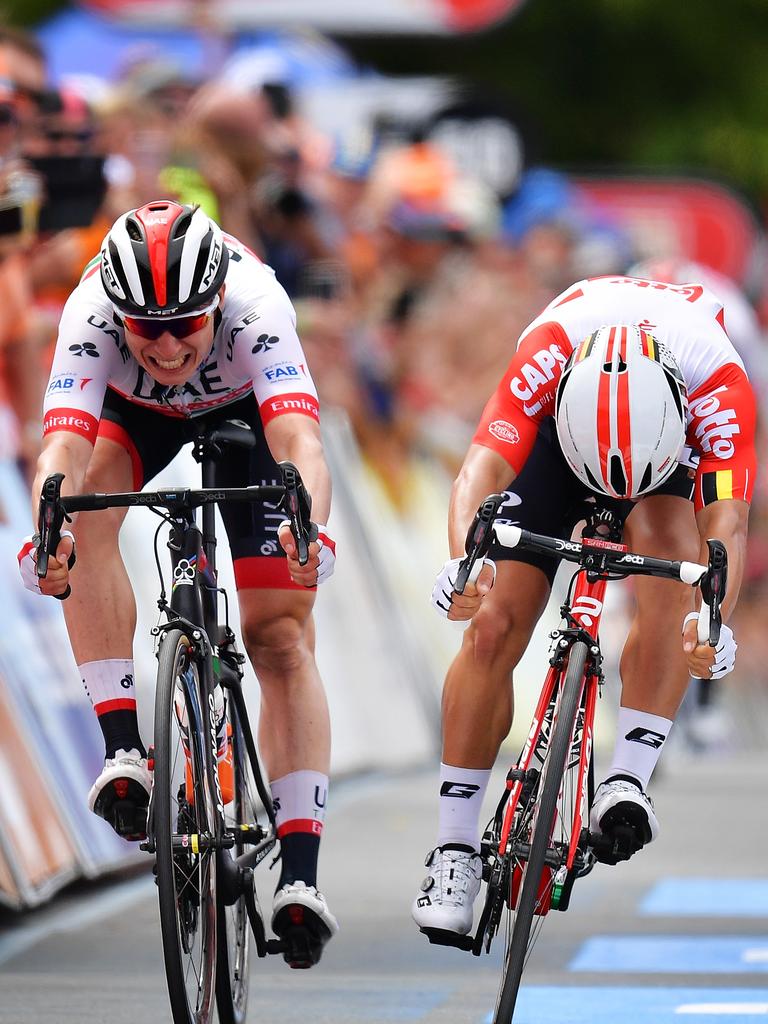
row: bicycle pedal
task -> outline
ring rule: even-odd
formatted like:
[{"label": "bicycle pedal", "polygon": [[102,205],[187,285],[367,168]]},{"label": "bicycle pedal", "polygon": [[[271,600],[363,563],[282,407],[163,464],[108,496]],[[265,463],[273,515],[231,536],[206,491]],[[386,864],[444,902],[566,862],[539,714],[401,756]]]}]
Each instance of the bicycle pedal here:
[{"label": "bicycle pedal", "polygon": [[273,923],[273,928],[280,941],[280,949],[287,964],[293,969],[308,969],[319,962],[324,946],[331,936],[327,928],[311,909],[295,904],[286,907],[277,914]]},{"label": "bicycle pedal", "polygon": [[604,864],[613,865],[629,860],[633,855],[643,848],[644,843],[640,839],[634,826],[625,822],[613,824],[609,830],[593,836],[592,847],[597,861]]},{"label": "bicycle pedal", "polygon": [[472,935],[463,935],[453,931],[445,929],[433,928],[421,928],[420,931],[428,937],[429,943],[444,946],[450,946],[468,951],[472,950],[474,943]]},{"label": "bicycle pedal", "polygon": [[113,801],[104,817],[119,836],[129,841],[141,841],[146,840],[147,809],[136,805],[133,801],[129,800],[119,801]]}]

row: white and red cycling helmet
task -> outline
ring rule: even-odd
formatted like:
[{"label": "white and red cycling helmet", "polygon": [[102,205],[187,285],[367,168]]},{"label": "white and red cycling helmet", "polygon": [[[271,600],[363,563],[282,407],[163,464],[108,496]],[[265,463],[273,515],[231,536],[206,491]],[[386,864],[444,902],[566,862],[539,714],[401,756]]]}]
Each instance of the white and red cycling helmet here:
[{"label": "white and red cycling helmet", "polygon": [[179,317],[205,310],[213,305],[226,276],[229,258],[220,227],[198,207],[160,199],[130,211],[118,218],[103,241],[101,251],[101,280],[108,297],[119,312],[132,317]]},{"label": "white and red cycling helmet", "polygon": [[636,326],[602,326],[575,348],[563,370],[556,397],[556,423],[559,442],[568,463],[579,478],[593,490],[615,498],[636,499],[658,487],[674,470],[684,444],[688,402],[685,382],[674,358],[668,349],[647,332]]}]

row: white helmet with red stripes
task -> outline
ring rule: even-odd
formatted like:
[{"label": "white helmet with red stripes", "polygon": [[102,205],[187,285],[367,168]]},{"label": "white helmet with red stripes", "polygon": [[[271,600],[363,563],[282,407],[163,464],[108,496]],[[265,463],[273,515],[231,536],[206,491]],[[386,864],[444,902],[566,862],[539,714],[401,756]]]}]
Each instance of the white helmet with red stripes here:
[{"label": "white helmet with red stripes", "polygon": [[226,277],[229,255],[220,227],[197,206],[180,204],[169,200],[157,200],[130,211],[118,218],[102,243],[100,268],[102,284],[113,305],[123,314],[136,317],[180,317],[211,307]]},{"label": "white helmet with red stripes", "polygon": [[572,470],[591,489],[614,498],[636,499],[658,487],[674,470],[684,444],[688,402],[685,382],[674,358],[668,349],[647,332],[636,326],[602,326],[575,348],[563,370],[556,397],[556,425],[561,448]]}]

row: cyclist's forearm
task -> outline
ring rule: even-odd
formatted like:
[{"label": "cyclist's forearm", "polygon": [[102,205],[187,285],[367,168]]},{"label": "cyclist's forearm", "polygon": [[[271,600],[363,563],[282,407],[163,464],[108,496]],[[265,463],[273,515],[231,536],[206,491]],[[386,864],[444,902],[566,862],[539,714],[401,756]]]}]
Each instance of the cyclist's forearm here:
[{"label": "cyclist's forearm", "polygon": [[728,577],[726,593],[722,606],[723,621],[728,620],[736,604],[743,576],[746,555],[747,527],[749,506],[746,502],[733,499],[726,499],[714,502],[697,512],[697,523],[701,539],[699,562],[706,565],[709,556],[708,547],[706,542],[708,538],[721,540],[725,545],[728,555]]},{"label": "cyclist's forearm", "polygon": [[331,505],[331,479],[325,460],[320,435],[313,430],[303,430],[292,432],[281,432],[278,436],[267,429],[267,439],[274,458],[278,461],[289,460],[298,468],[302,480],[312,499],[311,517],[314,522],[327,524]]},{"label": "cyclist's forearm", "polygon": [[461,557],[465,550],[466,534],[480,504],[487,495],[505,490],[516,475],[508,463],[495,452],[481,445],[472,445],[469,450],[452,488],[448,525],[450,554],[452,558]]},{"label": "cyclist's forearm", "polygon": [[81,492],[86,471],[93,448],[89,441],[74,435],[53,434],[44,440],[42,450],[38,459],[36,474],[31,491],[33,522],[37,527],[38,505],[42,488],[47,477],[54,473],[63,473],[65,478],[62,485],[62,494],[73,494]]}]

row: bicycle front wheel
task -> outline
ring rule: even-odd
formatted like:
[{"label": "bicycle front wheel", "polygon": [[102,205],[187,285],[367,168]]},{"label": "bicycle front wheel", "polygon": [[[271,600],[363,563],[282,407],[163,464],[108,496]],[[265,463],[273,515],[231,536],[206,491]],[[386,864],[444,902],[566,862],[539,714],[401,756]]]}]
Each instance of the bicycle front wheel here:
[{"label": "bicycle front wheel", "polygon": [[545,912],[543,904],[551,899],[552,879],[544,886],[546,859],[557,824],[564,832],[562,839],[568,842],[573,821],[572,812],[575,795],[564,781],[585,685],[585,671],[588,652],[587,645],[579,641],[572,646],[558,702],[556,720],[545,759],[531,831],[529,853],[523,866],[516,912],[506,952],[503,976],[493,1024],[511,1024],[523,971],[532,946],[534,918],[538,913],[540,922]]},{"label": "bicycle front wheel", "polygon": [[[217,1002],[220,1024],[244,1024],[247,1014],[251,944],[249,919],[244,895],[240,895],[232,905],[225,905],[220,893],[217,971]],[[225,827],[235,830],[235,845],[232,851],[223,851],[222,856],[240,856],[248,849],[242,836],[242,826],[255,824],[257,820],[257,801],[254,794],[249,761],[234,699],[230,696],[228,703],[228,740],[231,744],[231,784],[222,786],[225,802]]]},{"label": "bicycle front wheel", "polygon": [[172,629],[165,634],[160,651],[155,702],[155,758],[152,820],[154,833],[161,928],[167,982],[174,1024],[211,1024],[214,1014],[217,930],[216,886],[216,853],[207,843],[215,833],[215,806],[211,796],[206,767],[209,753],[204,739],[208,734],[201,707],[198,665],[190,655],[192,643],[182,630]]}]

